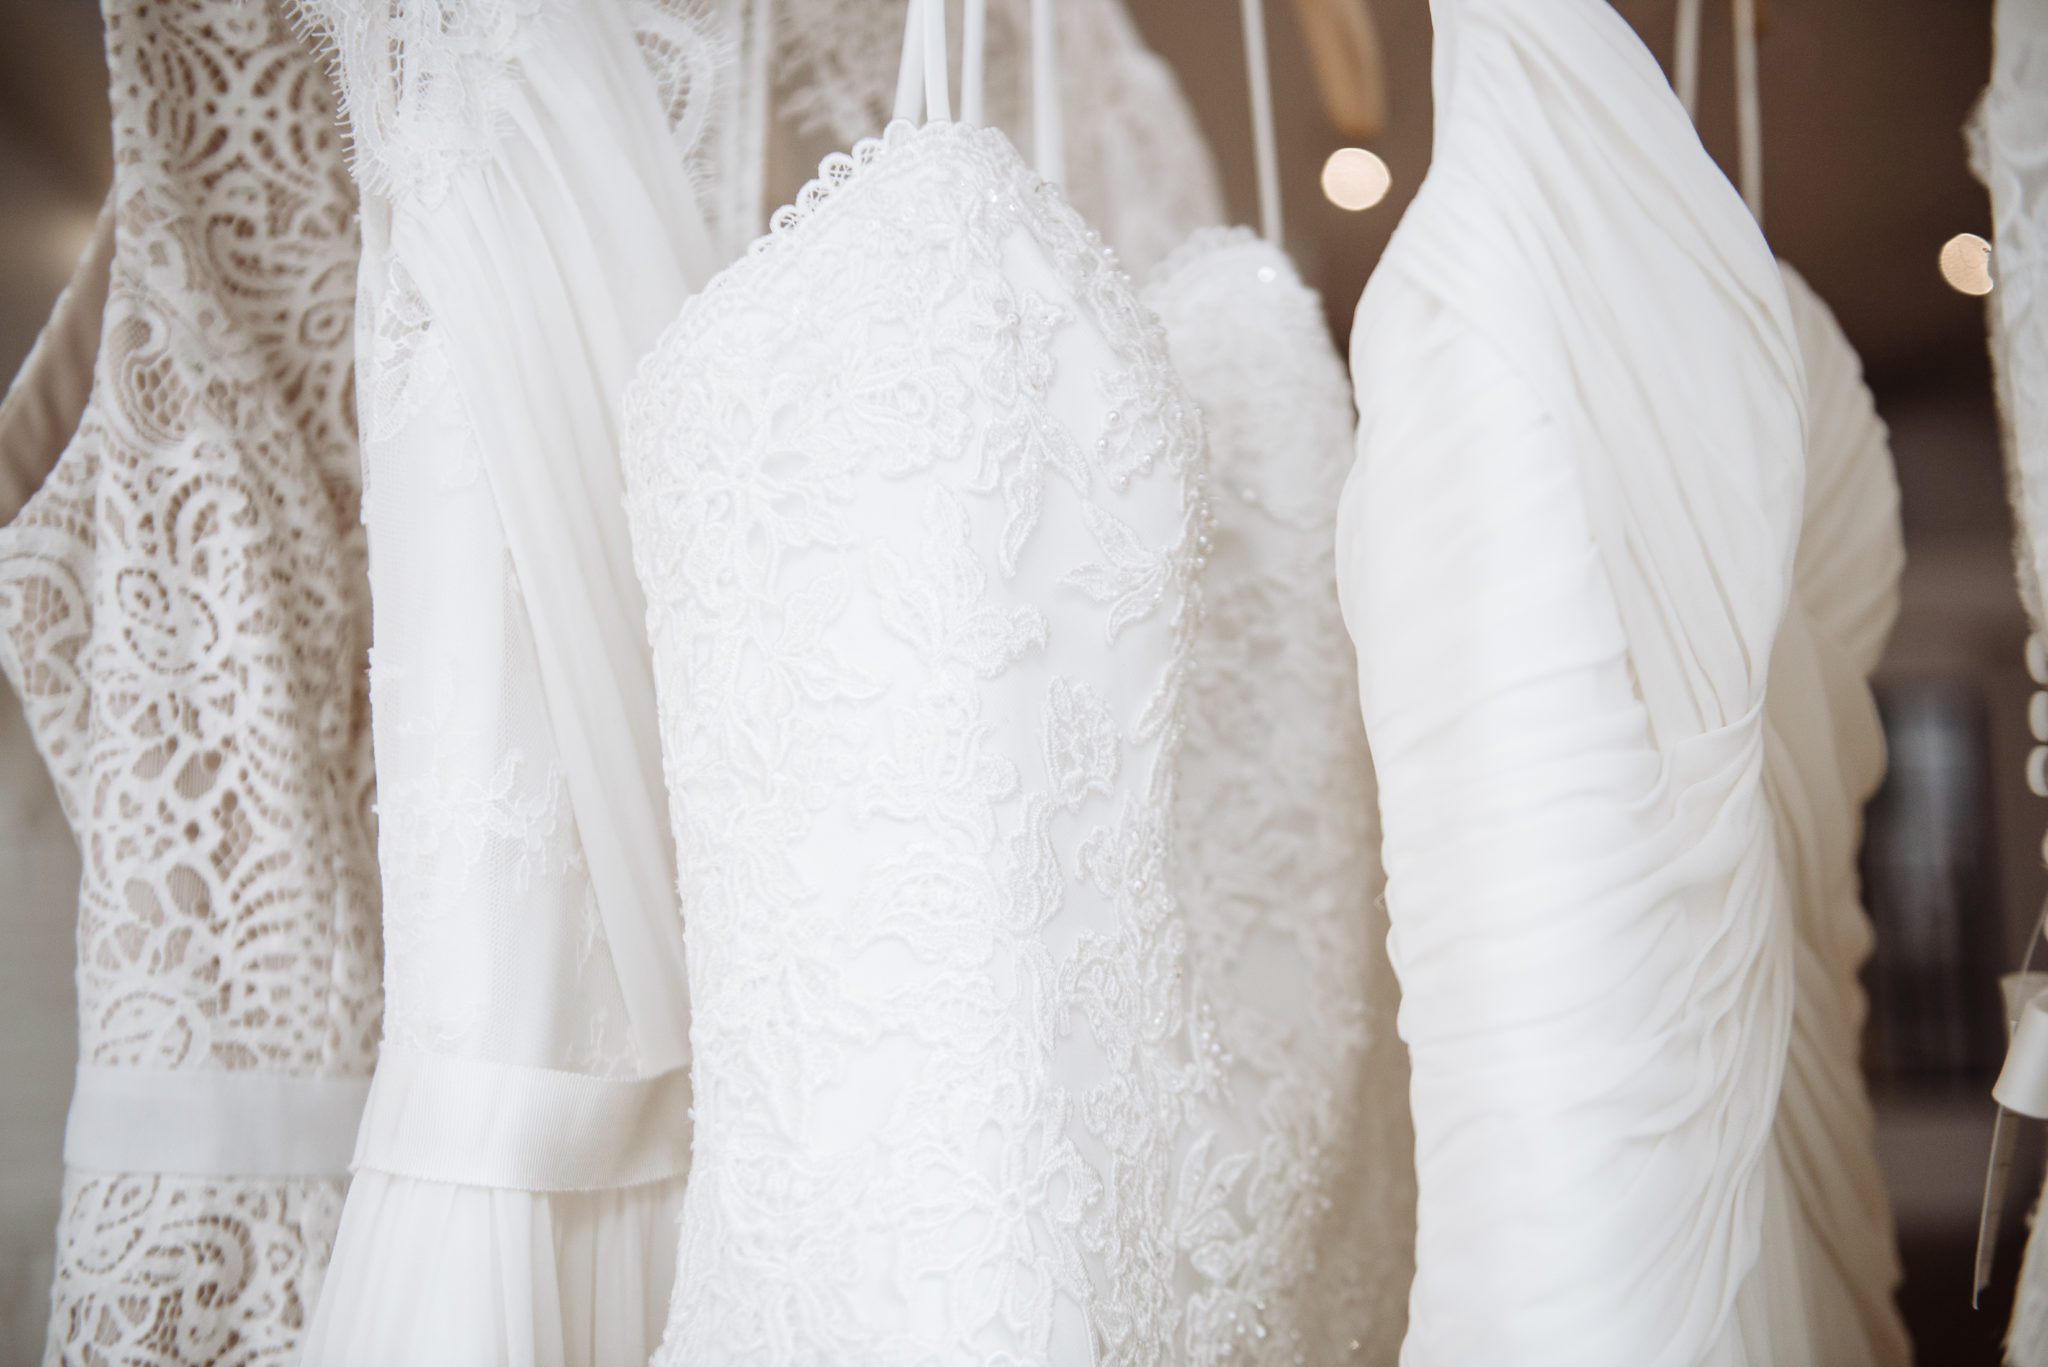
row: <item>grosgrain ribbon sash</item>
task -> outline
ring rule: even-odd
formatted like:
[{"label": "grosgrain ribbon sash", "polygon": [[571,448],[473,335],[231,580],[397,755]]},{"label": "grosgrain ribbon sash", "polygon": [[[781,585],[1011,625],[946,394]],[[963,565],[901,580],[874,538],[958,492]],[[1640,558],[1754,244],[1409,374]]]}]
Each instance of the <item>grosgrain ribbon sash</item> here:
[{"label": "grosgrain ribbon sash", "polygon": [[66,1125],[63,1160],[71,1167],[100,1172],[238,1177],[337,1177],[345,1175],[370,1086],[367,1078],[305,1076],[207,1069],[155,1070],[80,1063]]},{"label": "grosgrain ribbon sash", "polygon": [[354,1167],[427,1181],[525,1191],[576,1191],[627,1187],[683,1175],[688,1170],[691,1130],[688,1070],[680,1067],[649,1078],[611,1078],[503,1064],[386,1045],[380,1058],[355,1152]]}]

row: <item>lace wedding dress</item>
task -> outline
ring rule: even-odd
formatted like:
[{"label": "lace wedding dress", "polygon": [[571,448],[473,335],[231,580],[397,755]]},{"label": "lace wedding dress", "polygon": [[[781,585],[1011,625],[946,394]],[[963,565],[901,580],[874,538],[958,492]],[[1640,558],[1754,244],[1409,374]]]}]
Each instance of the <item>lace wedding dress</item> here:
[{"label": "lace wedding dress", "polygon": [[691,968],[697,1132],[663,1364],[919,1361],[1162,1363],[1180,1360],[1176,1258],[1220,1211],[1217,1184],[1175,1178],[1191,1105],[1222,1078],[1213,1016],[1192,1005],[1168,842],[1202,530],[1200,434],[1151,316],[1082,221],[996,130],[947,121],[942,10],[913,4],[905,116],[922,66],[930,124],[905,122],[833,159],[756,248],[690,301],[633,384],[625,456],[636,561],[647,592]]},{"label": "lace wedding dress", "polygon": [[1594,0],[1434,0],[1436,127],[1433,165],[1361,301],[1352,343],[1360,412],[1359,458],[1339,512],[1339,579],[1380,788],[1391,939],[1412,1066],[1419,1224],[1405,1363],[1652,1364],[1795,1362],[1809,1332],[1797,1282],[1787,1285],[1787,1154],[1772,1140],[1792,1021],[1795,955],[1788,872],[1780,861],[1766,776],[1765,672],[1793,584],[1803,460],[1802,367],[1783,285],[1753,221],[1704,152],[1655,64],[1621,18]]},{"label": "lace wedding dress", "polygon": [[357,227],[327,80],[276,5],[195,0],[164,4],[110,0],[105,11],[116,173],[97,237],[0,412],[9,522],[0,532],[0,663],[19,695],[82,852],[78,931],[79,1073],[69,1115],[47,1362],[291,1364],[326,1267],[379,1022],[378,911],[363,654],[368,630],[348,340]]},{"label": "lace wedding dress", "polygon": [[648,57],[672,56],[701,78],[709,48],[685,11],[632,11],[613,0],[413,6],[326,0],[310,8],[333,41],[363,195],[364,253],[357,330],[374,628],[372,676],[387,940],[385,1031],[324,1299],[308,1337],[306,1363],[581,1367],[643,1361],[655,1345],[672,1276],[673,1228],[689,1161],[688,1005],[641,603],[628,558],[617,465],[616,403],[633,364],[713,263],[690,177],[689,119],[672,128],[673,92],[709,97]]},{"label": "lace wedding dress", "polygon": [[1337,602],[1333,545],[1336,508],[1355,438],[1350,383],[1331,342],[1319,297],[1302,283],[1280,243],[1279,184],[1260,5],[1248,0],[1244,16],[1262,231],[1202,229],[1154,271],[1141,298],[1162,320],[1175,369],[1203,416],[1211,453],[1211,536],[1200,578],[1205,614],[1196,635],[1175,813],[1176,871],[1197,988],[1211,1004],[1225,1068],[1209,1113],[1217,1163],[1188,1168],[1214,1190],[1214,1210],[1182,1264],[1188,1362],[1394,1362],[1402,1339],[1413,1246],[1413,1182],[1405,1055],[1394,1029],[1398,992],[1388,960],[1372,769],[1357,705],[1355,668]]},{"label": "lace wedding dress", "polygon": [[1387,962],[1373,782],[1334,582],[1333,523],[1354,437],[1349,381],[1330,341],[1319,296],[1302,284],[1284,251],[1246,229],[1201,232],[1155,272],[1142,298],[1162,319],[1176,371],[1204,417],[1211,453],[1211,522],[1177,786],[1175,880],[1189,928],[1191,969],[1211,1007],[1224,1070],[1211,1108],[1218,1163],[1190,1167],[1215,1204],[1184,1264],[1188,1362],[1394,1361],[1402,1336],[1414,1222],[1406,1063],[1393,1025],[1398,991]]}]

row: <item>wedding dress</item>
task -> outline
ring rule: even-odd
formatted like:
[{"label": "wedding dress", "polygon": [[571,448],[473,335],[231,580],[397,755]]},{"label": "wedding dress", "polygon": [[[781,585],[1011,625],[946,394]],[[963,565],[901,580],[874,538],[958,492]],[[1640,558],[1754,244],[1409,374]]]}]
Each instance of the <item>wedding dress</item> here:
[{"label": "wedding dress", "polygon": [[1355,668],[1337,603],[1333,546],[1336,507],[1355,437],[1350,382],[1331,342],[1319,297],[1302,283],[1280,242],[1277,165],[1259,5],[1245,5],[1245,28],[1262,207],[1262,228],[1199,231],[1152,274],[1141,298],[1162,320],[1175,369],[1203,416],[1211,457],[1211,535],[1200,580],[1205,614],[1197,631],[1175,806],[1176,883],[1189,929],[1192,974],[1213,1008],[1226,1066],[1211,1106],[1213,1162],[1188,1167],[1213,1191],[1213,1212],[1182,1263],[1188,1362],[1393,1362],[1402,1339],[1413,1242],[1413,1187],[1405,1057],[1395,1032],[1396,986],[1387,960],[1373,778],[1357,704]]},{"label": "wedding dress", "polygon": [[1892,454],[1854,352],[1832,315],[1792,267],[1780,265],[1807,380],[1807,447],[1804,512],[1790,601],[1773,651],[1766,705],[1765,785],[1776,817],[1779,852],[1790,886],[1795,941],[1793,1023],[1773,1139],[1783,1158],[1792,1241],[1786,1254],[1796,1266],[1809,1347],[1802,1354],[1779,1342],[1773,1360],[1854,1366],[1911,1362],[1911,1344],[1891,1295],[1900,1277],[1888,1198],[1874,1148],[1875,1119],[1859,1064],[1866,1003],[1859,975],[1873,941],[1857,878],[1863,807],[1883,780],[1885,737],[1868,681],[1896,615],[1904,551]]},{"label": "wedding dress", "polygon": [[18,694],[81,851],[77,939],[80,1060],[68,1121],[46,1362],[295,1363],[306,1316],[320,1291],[379,1025],[378,912],[363,655],[368,628],[351,395],[349,316],[358,234],[328,82],[276,4],[110,0],[105,9],[116,175],[92,245],[1,409],[0,664]]},{"label": "wedding dress", "polygon": [[[663,1364],[909,1361],[1163,1363],[1179,1360],[1175,1258],[1211,1210],[1209,1188],[1173,1179],[1191,1101],[1220,1078],[1211,1015],[1191,1009],[1168,839],[1202,529],[1202,450],[1196,416],[1174,380],[1156,322],[1074,211],[971,106],[950,123],[942,7],[912,3],[896,123],[834,158],[759,244],[686,305],[629,391],[625,459],[636,562],[647,594],[689,953],[697,1124]],[[913,126],[920,83],[931,122]]]},{"label": "wedding dress", "polygon": [[[615,406],[634,362],[713,263],[664,85],[643,54],[702,57],[686,13],[636,13],[619,3],[412,5],[320,0],[351,128],[366,234],[357,330],[374,631],[372,678],[386,933],[386,1024],[327,1287],[307,1340],[306,1363],[580,1367],[643,1361],[655,1344],[672,1275],[673,1229],[689,1161],[688,1005],[643,620],[621,511]],[[659,17],[664,45],[641,38]]]},{"label": "wedding dress", "polygon": [[1758,1265],[1760,1253],[1786,1248],[1785,1157],[1771,1142],[1795,989],[1792,921],[1765,782],[1765,672],[1792,584],[1804,462],[1801,364],[1783,287],[1755,224],[1703,151],[1656,65],[1620,17],[1596,0],[1434,0],[1436,125],[1433,165],[1360,302],[1351,357],[1360,410],[1359,458],[1339,509],[1339,590],[1359,657],[1361,702],[1380,785],[1392,959],[1402,985],[1401,1031],[1410,1048],[1418,1191],[1416,1268],[1403,1363],[1764,1364],[1805,1335],[1799,1291]]},{"label": "wedding dress", "polygon": [[[1778,264],[1803,362],[1807,418],[1804,500],[1791,597],[1774,647],[1767,695],[1765,780],[1789,887],[1795,946],[1792,1030],[1772,1138],[1785,1179],[1772,1194],[1786,1209],[1769,1227],[1789,1237],[1763,1256],[1779,1283],[1797,1288],[1799,1339],[1772,1342],[1774,1360],[1853,1366],[1910,1362],[1911,1346],[1891,1293],[1901,1279],[1888,1201],[1874,1146],[1875,1119],[1859,1065],[1866,1001],[1859,978],[1873,939],[1857,882],[1862,810],[1884,776],[1883,729],[1868,684],[1897,612],[1904,553],[1898,491],[1888,441],[1853,349],[1824,303],[1792,267]],[[1731,3],[1738,130],[1737,182],[1754,217],[1762,224],[1761,126],[1755,17],[1750,4]],[[1679,6],[1674,85],[1689,116],[1695,116],[1701,6],[1693,0]]]}]

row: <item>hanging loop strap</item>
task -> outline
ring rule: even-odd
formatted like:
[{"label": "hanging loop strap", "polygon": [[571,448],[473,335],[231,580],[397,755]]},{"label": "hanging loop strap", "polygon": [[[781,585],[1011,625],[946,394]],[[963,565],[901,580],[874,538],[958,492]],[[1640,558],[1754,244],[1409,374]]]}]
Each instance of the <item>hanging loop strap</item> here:
[{"label": "hanging loop strap", "polygon": [[918,122],[929,120],[949,121],[951,117],[947,67],[947,43],[943,0],[908,0],[904,42],[900,59],[893,117]]},{"label": "hanging loop strap", "polygon": [[[1737,129],[1737,186],[1758,225],[1763,223],[1763,197],[1757,19],[1756,0],[1731,0]],[[1689,118],[1697,124],[1699,55],[1701,32],[1701,0],[1678,0],[1674,44],[1673,87]]]},{"label": "hanging loop strap", "polygon": [[1283,228],[1276,140],[1263,0],[1241,0],[1242,18],[1252,121],[1262,237],[1277,248],[1281,245]]},{"label": "hanging loop strap", "polygon": [[1037,170],[1042,179],[1064,188],[1064,140],[1056,34],[1051,0],[1031,0],[1031,55],[1034,155]]},{"label": "hanging loop strap", "polygon": [[1755,0],[1732,0],[1736,87],[1738,142],[1738,183],[1744,199],[1760,226],[1763,221],[1763,202],[1760,106]]},{"label": "hanging loop strap", "polygon": [[1689,119],[1697,123],[1699,57],[1702,0],[1677,0],[1673,86]]},{"label": "hanging loop strap", "polygon": [[986,0],[965,0],[963,29],[961,115],[961,121],[978,127],[985,123],[984,83],[986,27]]},{"label": "hanging loop strap", "polygon": [[892,116],[892,120],[920,121],[920,86],[922,46],[921,12],[922,0],[908,0]]}]

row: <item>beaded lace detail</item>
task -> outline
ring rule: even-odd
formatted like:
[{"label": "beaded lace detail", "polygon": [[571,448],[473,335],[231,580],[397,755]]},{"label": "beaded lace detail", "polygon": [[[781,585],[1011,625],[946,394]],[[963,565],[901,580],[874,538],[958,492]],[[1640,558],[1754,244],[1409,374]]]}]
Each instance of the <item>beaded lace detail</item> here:
[{"label": "beaded lace detail", "polygon": [[1176,1256],[1204,1213],[1199,1191],[1175,1180],[1195,1097],[1216,1084],[1210,1013],[1190,997],[1184,924],[1168,878],[1173,781],[1205,515],[1200,427],[1168,368],[1158,327],[1098,240],[994,131],[903,124],[835,159],[757,247],[690,303],[628,391],[626,464],[637,568],[647,591],[690,954],[697,1137],[663,1363],[976,1360],[1150,1364],[1177,1360]]},{"label": "beaded lace detail", "polygon": [[[74,439],[41,489],[0,536],[0,660],[21,698],[83,853],[78,934],[81,1056],[101,1066],[362,1076],[371,1071],[379,1026],[379,927],[366,683],[367,594],[358,508],[350,329],[358,235],[327,80],[275,5],[212,0],[110,0],[106,14],[116,157],[112,274],[92,392]],[[143,1363],[290,1361],[332,1239],[343,1182],[71,1173],[65,1181],[49,1360]]]}]

